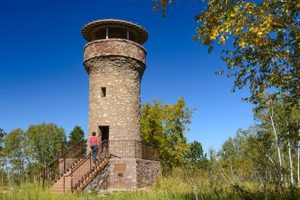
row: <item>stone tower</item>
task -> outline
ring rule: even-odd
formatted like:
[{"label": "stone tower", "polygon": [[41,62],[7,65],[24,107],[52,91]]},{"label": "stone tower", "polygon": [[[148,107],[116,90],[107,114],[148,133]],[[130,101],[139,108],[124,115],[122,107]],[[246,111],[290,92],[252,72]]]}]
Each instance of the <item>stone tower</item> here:
[{"label": "stone tower", "polygon": [[136,188],[150,185],[160,170],[160,163],[147,158],[147,154],[153,154],[153,152],[146,152],[145,148],[141,142],[140,129],[140,85],[142,76],[146,66],[145,64],[146,52],[142,45],[147,40],[148,35],[145,29],[133,23],[121,20],[107,19],[94,21],[84,26],[82,30],[82,35],[88,42],[84,48],[84,65],[89,77],[89,112],[88,127],[89,135],[95,131],[102,141],[108,141],[107,147],[110,154],[116,157],[110,159],[110,166],[107,172],[108,181],[108,186],[99,186],[102,190],[103,187],[114,188]]},{"label": "stone tower", "polygon": [[89,77],[89,113],[88,128],[89,134],[96,132],[102,140],[140,140],[140,84],[143,73],[145,69],[145,63],[146,51],[141,45],[149,38],[146,30],[135,24],[126,21],[106,19],[107,20],[98,20],[85,25],[82,31],[83,36],[88,42],[84,48],[84,65]]}]

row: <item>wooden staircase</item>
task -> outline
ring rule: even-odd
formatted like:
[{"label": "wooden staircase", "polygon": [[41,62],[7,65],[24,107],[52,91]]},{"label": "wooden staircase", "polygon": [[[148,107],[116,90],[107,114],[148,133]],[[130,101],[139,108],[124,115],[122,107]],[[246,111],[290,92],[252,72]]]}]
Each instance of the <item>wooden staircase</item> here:
[{"label": "wooden staircase", "polygon": [[108,164],[110,159],[106,158],[96,164],[95,164],[93,168],[88,172],[74,185],[73,189],[76,191],[82,191],[100,172],[105,169],[105,168]]},{"label": "wooden staircase", "polygon": [[53,162],[44,170],[43,177],[43,186],[45,181],[49,182],[50,180],[51,190],[58,193],[67,192],[82,191],[101,171],[105,169],[109,162],[110,155],[107,150],[107,141],[103,141],[101,145],[102,149],[98,150],[98,161],[94,162],[92,158],[92,152],[91,152],[83,157],[81,152],[85,152],[86,146],[81,146],[75,145],[68,149],[57,159]]},{"label": "wooden staircase", "polygon": [[81,159],[75,163],[62,175],[55,180],[53,186],[52,184],[51,190],[58,193],[67,192],[82,191],[96,176],[98,174],[106,167],[109,162],[108,158],[101,159],[100,161],[94,163],[92,160],[91,156],[87,157],[89,158],[85,158]]}]

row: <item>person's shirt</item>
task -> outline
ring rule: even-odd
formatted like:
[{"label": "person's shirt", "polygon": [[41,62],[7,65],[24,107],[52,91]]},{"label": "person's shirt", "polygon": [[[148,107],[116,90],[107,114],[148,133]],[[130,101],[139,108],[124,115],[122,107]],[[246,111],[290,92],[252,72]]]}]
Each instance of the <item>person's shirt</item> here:
[{"label": "person's shirt", "polygon": [[90,136],[88,140],[88,141],[91,147],[92,146],[99,145],[100,142],[98,137],[96,136]]}]

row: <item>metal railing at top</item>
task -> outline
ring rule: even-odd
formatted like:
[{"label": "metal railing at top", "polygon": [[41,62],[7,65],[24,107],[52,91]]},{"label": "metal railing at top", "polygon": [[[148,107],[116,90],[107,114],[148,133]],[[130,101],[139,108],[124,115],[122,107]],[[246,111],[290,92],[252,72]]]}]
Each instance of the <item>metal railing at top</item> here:
[{"label": "metal railing at top", "polygon": [[104,141],[100,147],[100,151],[107,154],[121,158],[138,158],[150,160],[159,160],[159,153],[158,149],[153,146],[144,143],[140,141],[134,140],[107,140],[109,141]]}]

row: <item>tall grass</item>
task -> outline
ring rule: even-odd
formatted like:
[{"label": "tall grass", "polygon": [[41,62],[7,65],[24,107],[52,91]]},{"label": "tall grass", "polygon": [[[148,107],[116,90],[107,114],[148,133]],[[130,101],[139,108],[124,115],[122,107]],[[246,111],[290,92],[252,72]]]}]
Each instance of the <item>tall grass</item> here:
[{"label": "tall grass", "polygon": [[206,200],[241,200],[245,199],[254,200],[263,200],[267,199],[274,200],[293,200],[300,199],[300,193],[298,189],[292,189],[288,188],[279,190],[273,189],[273,187],[269,187],[267,191],[263,191],[257,184],[251,183],[240,183],[233,186],[225,183],[222,185],[217,181],[213,182],[207,178],[199,175],[193,181],[182,176],[181,172],[179,172],[167,177],[164,177],[152,187],[142,190],[122,192],[115,192],[106,194],[94,192],[84,192],[72,194],[56,194],[47,189],[43,189],[39,184],[25,184],[12,188],[7,188],[2,191],[2,196],[0,196],[0,200],[46,200],[94,200],[98,199],[109,200],[141,200],[145,199],[150,200],[171,200],[175,199],[182,200],[188,199],[193,200],[193,199]]},{"label": "tall grass", "polygon": [[94,195],[89,194],[85,193],[71,194],[58,194],[54,193],[49,189],[45,189],[41,186],[37,184],[23,184],[20,186],[18,186],[10,188],[6,188],[6,190],[2,191],[2,197],[0,197],[1,200],[53,200],[91,200],[96,199]]}]

